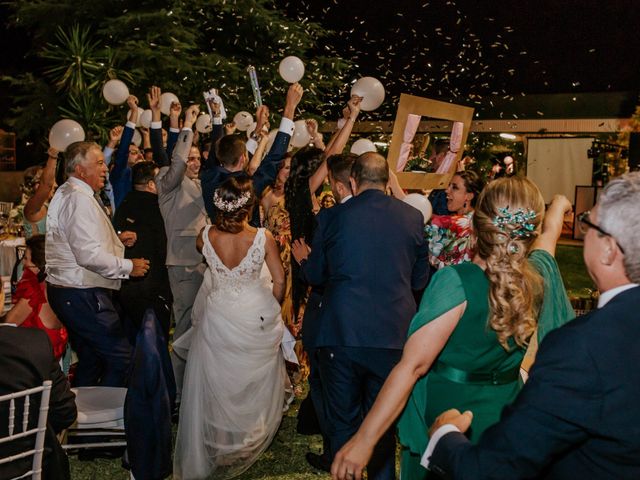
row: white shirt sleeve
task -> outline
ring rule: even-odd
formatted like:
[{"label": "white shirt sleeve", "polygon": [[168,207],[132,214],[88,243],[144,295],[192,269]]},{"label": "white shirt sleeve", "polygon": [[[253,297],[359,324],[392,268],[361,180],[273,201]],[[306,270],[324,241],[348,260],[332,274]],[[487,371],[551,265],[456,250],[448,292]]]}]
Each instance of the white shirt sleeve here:
[{"label": "white shirt sleeve", "polygon": [[431,437],[428,444],[426,449],[421,459],[421,464],[424,468],[428,469],[430,463],[430,459],[437,444],[440,439],[445,435],[452,432],[460,432],[460,430],[455,426],[451,424],[445,424],[438,428]]},{"label": "white shirt sleeve", "polygon": [[293,135],[294,129],[295,128],[294,123],[292,120],[285,117],[282,117],[279,128],[279,131],[291,135]]},{"label": "white shirt sleeve", "polygon": [[153,129],[161,129],[162,127],[162,121],[155,121],[150,123],[150,128]]}]

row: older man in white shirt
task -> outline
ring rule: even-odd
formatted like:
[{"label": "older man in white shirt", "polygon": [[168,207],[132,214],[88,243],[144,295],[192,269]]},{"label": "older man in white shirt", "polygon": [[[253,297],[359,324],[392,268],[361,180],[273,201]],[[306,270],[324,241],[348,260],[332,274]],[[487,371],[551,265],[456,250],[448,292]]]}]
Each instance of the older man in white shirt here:
[{"label": "older man in white shirt", "polygon": [[106,386],[125,386],[131,352],[131,347],[125,335],[121,319],[112,299],[113,290],[118,290],[122,279],[145,275],[150,263],[144,259],[125,259],[123,246],[95,194],[104,186],[107,172],[103,153],[97,144],[90,142],[77,142],[70,145],[66,152],[66,172],[68,179],[57,191],[52,200],[47,215],[46,253],[47,291],[51,306],[68,330],[72,348],[77,352],[79,363],[75,378],[75,386],[101,385]]}]

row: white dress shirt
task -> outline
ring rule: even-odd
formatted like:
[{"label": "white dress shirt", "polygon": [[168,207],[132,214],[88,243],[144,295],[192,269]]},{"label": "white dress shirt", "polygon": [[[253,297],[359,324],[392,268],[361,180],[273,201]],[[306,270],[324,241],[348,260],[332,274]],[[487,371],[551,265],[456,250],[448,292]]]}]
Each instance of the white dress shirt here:
[{"label": "white dress shirt", "polygon": [[45,252],[46,262],[47,281],[54,285],[76,288],[86,288],[99,287],[119,290],[121,279],[127,279],[133,268],[132,260],[124,259],[124,247],[113,228],[111,222],[95,198],[93,190],[87,183],[71,176],[56,192],[49,206],[47,217],[46,248]]}]

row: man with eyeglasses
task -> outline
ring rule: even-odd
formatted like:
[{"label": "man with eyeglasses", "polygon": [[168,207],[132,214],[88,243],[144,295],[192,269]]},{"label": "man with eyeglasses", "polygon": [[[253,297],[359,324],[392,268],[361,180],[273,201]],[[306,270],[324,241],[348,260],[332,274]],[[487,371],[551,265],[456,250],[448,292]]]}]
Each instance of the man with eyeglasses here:
[{"label": "man with eyeglasses", "polygon": [[485,432],[476,445],[471,445],[463,434],[472,424],[473,412],[445,411],[434,423],[430,431],[431,440],[423,457],[425,467],[448,478],[483,479],[547,478],[560,479],[640,479],[640,366],[640,350],[637,345],[640,331],[640,224],[637,220],[640,209],[640,172],[633,172],[613,180],[606,186],[593,210],[579,216],[580,227],[584,234],[584,260],[589,273],[600,291],[598,309],[574,320],[547,335],[541,345],[528,381],[514,403],[505,409],[500,422]]}]

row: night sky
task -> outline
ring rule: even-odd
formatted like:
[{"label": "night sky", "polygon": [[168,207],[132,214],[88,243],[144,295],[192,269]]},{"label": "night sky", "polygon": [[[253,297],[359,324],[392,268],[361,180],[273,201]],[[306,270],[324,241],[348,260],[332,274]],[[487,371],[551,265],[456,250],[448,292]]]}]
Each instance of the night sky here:
[{"label": "night sky", "polygon": [[513,96],[536,93],[566,93],[640,90],[640,0],[572,0],[517,1],[495,0],[399,0],[377,1],[370,0],[288,1],[277,1],[292,15],[318,22],[337,33],[325,40],[326,46],[359,65],[353,78],[366,75],[377,76],[393,96],[403,92],[438,98],[481,100],[488,96]]}]

